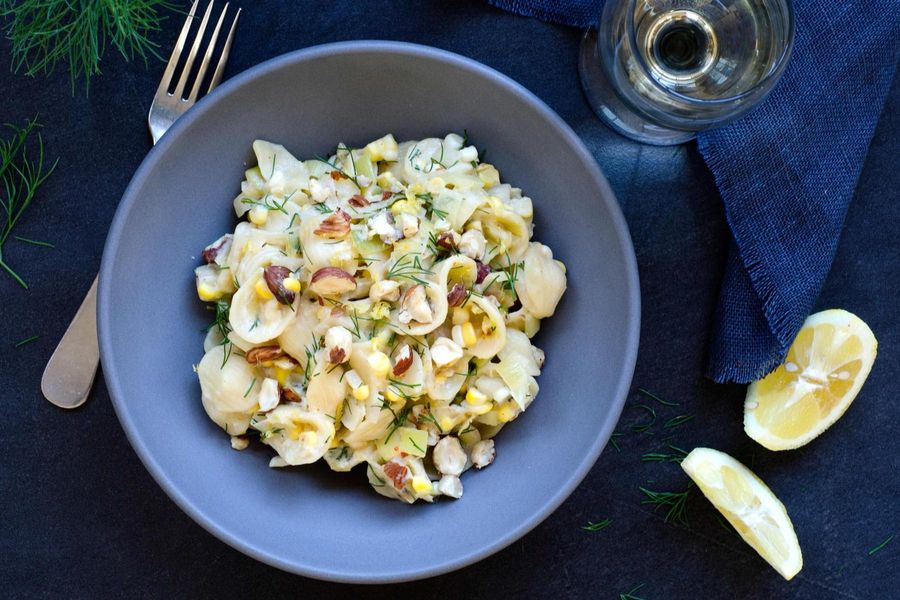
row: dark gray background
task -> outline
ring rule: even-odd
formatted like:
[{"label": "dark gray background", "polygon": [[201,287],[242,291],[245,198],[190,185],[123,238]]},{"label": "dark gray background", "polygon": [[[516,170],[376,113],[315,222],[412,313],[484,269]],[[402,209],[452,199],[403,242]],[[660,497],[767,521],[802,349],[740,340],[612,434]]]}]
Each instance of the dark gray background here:
[{"label": "dark gray background", "polygon": [[[867,158],[832,271],[816,308],[843,307],[865,318],[880,341],[880,354],[864,390],[848,413],[822,437],[798,451],[775,454],[758,446],[741,431],[743,386],[717,386],[702,377],[709,331],[729,235],[713,180],[693,145],[661,149],[634,144],[608,131],[590,111],[580,91],[576,66],[579,31],[502,13],[477,2],[246,2],[227,74],[234,74],[280,53],[325,42],[363,38],[405,40],[441,47],[481,61],[520,81],[557,111],[585,141],[611,182],[630,225],[640,268],[643,311],[641,346],[629,405],[646,401],[635,390],[646,387],[680,407],[655,406],[660,417],[651,434],[630,432],[645,417],[640,409],[626,407],[618,430],[620,451],[608,447],[582,485],[557,512],[518,543],[476,565],[436,579],[382,588],[341,586],[295,577],[251,560],[212,537],[183,514],[153,482],[124,438],[101,380],[84,407],[70,414],[45,403],[38,390],[41,371],[97,270],[108,224],[127,182],[151,145],[145,116],[163,65],[127,64],[111,52],[89,94],[71,95],[66,73],[31,80],[0,71],[0,121],[19,123],[40,112],[48,153],[61,163],[16,233],[55,243],[52,250],[7,241],[4,256],[32,286],[27,292],[0,275],[0,445],[0,595],[7,597],[360,597],[560,597],[611,598],[644,583],[638,594],[648,600],[688,598],[900,598],[900,538],[870,557],[867,552],[900,529],[900,442],[893,429],[900,416],[895,285],[900,273],[898,225],[900,86],[894,85]],[[642,502],[639,486],[664,491],[683,491],[688,481],[675,464],[641,463],[641,453],[663,449],[668,442],[687,449],[703,445],[729,452],[755,470],[786,504],[804,551],[805,568],[788,584],[718,521],[713,508],[694,490],[687,503],[689,528],[669,524]],[[181,19],[174,17],[157,37],[168,52]],[[582,524],[610,517],[612,526],[595,534],[581,530]],[[664,431],[662,422],[679,414],[695,415],[688,423]],[[9,63],[9,43],[0,41],[0,65]],[[36,342],[14,349],[15,341],[40,334]]]}]

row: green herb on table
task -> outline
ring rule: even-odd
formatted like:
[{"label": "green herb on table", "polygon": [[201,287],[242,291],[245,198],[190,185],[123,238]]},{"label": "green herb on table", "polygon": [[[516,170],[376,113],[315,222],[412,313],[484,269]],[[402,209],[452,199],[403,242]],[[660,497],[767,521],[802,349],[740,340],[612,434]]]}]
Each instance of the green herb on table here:
[{"label": "green herb on table", "polygon": [[664,518],[664,523],[677,522],[687,526],[688,524],[686,516],[686,502],[692,486],[692,483],[684,492],[658,492],[647,489],[643,487],[639,488],[641,492],[645,494],[646,498],[642,503],[645,504],[652,504],[655,512],[661,508],[668,508],[667,512]]},{"label": "green herb on table", "polygon": [[657,417],[655,409],[645,404],[636,404],[631,407],[643,409],[650,415],[650,420],[647,422],[631,426],[632,431],[636,433],[641,433],[650,429],[656,421]]},{"label": "green herb on table", "polygon": [[663,405],[668,406],[674,407],[680,404],[664,400],[657,395],[643,388],[638,388],[638,392],[650,398]]},{"label": "green herb on table", "polygon": [[611,519],[604,519],[597,522],[591,522],[589,521],[587,525],[582,527],[583,530],[592,532],[596,532],[606,528],[611,524]]},{"label": "green herb on table", "polygon": [[615,448],[617,452],[621,452],[621,448],[619,446],[617,442],[618,438],[623,436],[625,433],[617,432],[613,432],[610,437],[609,444]]},{"label": "green herb on table", "polygon": [[4,30],[11,43],[11,66],[13,71],[30,76],[53,73],[59,63],[68,63],[71,85],[73,93],[78,80],[84,78],[86,91],[91,77],[100,73],[100,64],[109,46],[113,47],[128,61],[141,57],[145,64],[151,56],[161,60],[156,43],[149,38],[159,31],[164,17],[159,10],[178,10],[178,5],[167,0],[24,0],[0,0],[0,15],[9,21]]},{"label": "green herb on table", "polygon": [[644,598],[635,595],[635,591],[636,592],[645,586],[645,584],[640,584],[628,592],[622,593],[619,594],[619,600],[644,600]]},{"label": "green herb on table", "polygon": [[694,415],[680,415],[670,419],[664,424],[663,428],[670,428],[678,426],[683,424],[689,421],[694,418]]},{"label": "green herb on table", "polygon": [[895,535],[891,535],[877,546],[868,551],[868,556],[872,556],[880,551],[891,542]]},{"label": "green herb on table", "polygon": [[27,238],[19,236],[13,236],[16,240],[33,245],[41,247],[54,248],[56,247],[54,245],[47,242],[40,241]]},{"label": "green herb on table", "polygon": [[681,463],[683,459],[687,456],[688,452],[676,446],[669,444],[668,447],[675,452],[673,453],[664,453],[652,452],[644,453],[641,458],[641,462],[664,462]]},{"label": "green herb on table", "polygon": [[17,342],[13,346],[17,348],[38,340],[41,337],[37,335],[32,336],[28,337]]},{"label": "green herb on table", "polygon": [[26,122],[25,126],[21,128],[8,124],[7,127],[12,130],[12,137],[0,140],[0,205],[5,213],[5,217],[0,215],[0,267],[5,271],[24,288],[28,290],[28,285],[5,261],[3,252],[5,243],[11,234],[19,220],[31,204],[39,188],[53,172],[57,164],[56,160],[46,169],[44,162],[44,150],[42,137],[37,133],[37,156],[33,157],[29,151],[28,138],[35,128],[41,126],[33,119]]}]

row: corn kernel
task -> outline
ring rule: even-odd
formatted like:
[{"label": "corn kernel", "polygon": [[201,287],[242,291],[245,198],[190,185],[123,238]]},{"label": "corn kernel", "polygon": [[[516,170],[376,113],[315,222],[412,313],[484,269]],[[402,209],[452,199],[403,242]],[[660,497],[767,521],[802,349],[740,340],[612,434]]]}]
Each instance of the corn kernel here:
[{"label": "corn kernel", "polygon": [[427,493],[432,491],[432,483],[428,479],[420,477],[414,477],[412,480],[412,486],[414,491],[418,493]]},{"label": "corn kernel", "polygon": [[475,345],[477,342],[477,337],[473,326],[471,322],[466,322],[461,325],[461,330],[463,342],[465,347],[469,347]]},{"label": "corn kernel", "polygon": [[376,180],[378,186],[384,190],[389,191],[392,189],[397,180],[391,172],[385,172],[380,174],[379,174]]},{"label": "corn kernel", "polygon": [[198,295],[201,300],[209,302],[217,300],[222,297],[222,292],[206,284],[199,284],[197,288]]},{"label": "corn kernel", "polygon": [[376,351],[368,357],[368,362],[370,366],[377,375],[383,377],[387,375],[391,368],[391,363],[389,357],[382,352]]},{"label": "corn kernel", "polygon": [[263,279],[259,279],[256,283],[254,287],[257,295],[260,299],[266,300],[273,299],[274,296],[266,283]]},{"label": "corn kernel", "polygon": [[246,254],[249,252],[250,248],[250,241],[246,241],[242,247],[241,252],[242,254]]},{"label": "corn kernel", "polygon": [[485,404],[481,405],[472,407],[472,412],[477,415],[484,415],[491,412],[492,408],[491,404]]},{"label": "corn kernel", "polygon": [[515,408],[508,403],[501,405],[497,410],[497,415],[498,419],[501,423],[505,423],[513,420],[516,416],[516,412]]},{"label": "corn kernel", "polygon": [[402,398],[389,387],[385,393],[385,397],[388,401],[392,403],[400,401]]},{"label": "corn kernel", "polygon": [[461,325],[469,321],[470,316],[468,310],[462,307],[458,307],[453,309],[452,316],[452,323],[455,325]]},{"label": "corn kernel", "polygon": [[283,286],[288,290],[296,293],[301,291],[302,286],[301,282],[297,279],[292,276],[284,279],[283,282]]},{"label": "corn kernel", "polygon": [[314,446],[318,445],[318,436],[316,432],[312,431],[305,431],[299,435],[299,441],[302,445],[307,446]]},{"label": "corn kernel", "polygon": [[423,193],[425,190],[422,184],[417,182],[412,185],[408,187],[408,192],[414,195]]},{"label": "corn kernel", "polygon": [[451,431],[454,425],[454,420],[449,417],[444,417],[439,420],[440,429],[445,433],[446,433]]},{"label": "corn kernel", "polygon": [[284,386],[287,380],[287,379],[291,372],[289,369],[285,369],[276,367],[275,370],[275,378],[281,386]]},{"label": "corn kernel", "polygon": [[248,216],[251,223],[258,226],[263,226],[267,222],[268,214],[268,210],[262,207],[256,206],[249,211]]},{"label": "corn kernel", "polygon": [[391,211],[394,215],[398,215],[402,213],[417,214],[419,208],[414,196],[411,197],[408,195],[406,200],[401,200],[394,203],[391,207]]},{"label": "corn kernel", "polygon": [[364,384],[354,389],[352,393],[354,398],[359,401],[364,401],[368,398],[370,391],[368,386]]},{"label": "corn kernel", "polygon": [[465,400],[468,404],[473,405],[477,405],[485,403],[489,399],[486,395],[475,388],[471,388],[467,391]]}]

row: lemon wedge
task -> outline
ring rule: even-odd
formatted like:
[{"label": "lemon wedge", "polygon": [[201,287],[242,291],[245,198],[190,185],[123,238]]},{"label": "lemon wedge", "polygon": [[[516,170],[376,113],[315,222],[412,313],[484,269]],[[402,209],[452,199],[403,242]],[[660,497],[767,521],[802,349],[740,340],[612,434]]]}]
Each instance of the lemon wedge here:
[{"label": "lemon wedge", "polygon": [[813,314],[807,319],[789,350],[785,363],[763,379],[749,386],[744,407],[744,428],[749,436],[770,450],[794,449],[806,444],[821,434],[840,418],[854,400],[871,370],[877,351],[877,341],[869,327],[858,317],[844,310],[832,309]]},{"label": "lemon wedge", "polygon": [[784,506],[761,480],[742,464],[727,454],[708,448],[696,448],[685,457],[681,465],[702,492],[754,550],[788,581],[802,569],[802,553],[792,525]]}]

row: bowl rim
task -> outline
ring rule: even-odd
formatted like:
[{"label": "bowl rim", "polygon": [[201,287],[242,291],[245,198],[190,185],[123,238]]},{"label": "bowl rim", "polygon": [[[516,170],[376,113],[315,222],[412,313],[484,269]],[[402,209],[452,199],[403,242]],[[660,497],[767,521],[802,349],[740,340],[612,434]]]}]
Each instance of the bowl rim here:
[{"label": "bowl rim", "polygon": [[[115,213],[104,247],[99,275],[97,314],[99,346],[104,377],[113,407],[129,442],[153,478],[177,506],[208,532],[239,551],[264,563],[295,574],[333,582],[373,584],[396,583],[433,577],[471,565],[499,551],[522,537],[543,521],[562,504],[586,476],[601,454],[621,414],[634,372],[640,332],[640,299],[637,263],[628,227],[610,186],[593,157],[578,136],[565,121],[529,90],[506,75],[473,59],[448,51],[414,43],[377,40],[358,40],[318,45],[286,53],[264,61],[232,77],[180,117],[143,160],[126,189]],[[112,295],[111,278],[116,248],[122,239],[127,216],[137,201],[137,193],[156,164],[183,130],[217,105],[219,99],[265,75],[298,63],[338,54],[369,54],[373,53],[401,55],[448,64],[494,82],[535,110],[551,123],[574,149],[588,174],[604,192],[600,201],[605,203],[625,261],[627,306],[629,314],[623,354],[624,366],[615,385],[610,415],[564,485],[552,493],[535,513],[501,537],[455,558],[425,567],[381,573],[375,576],[343,570],[337,566],[328,570],[309,566],[277,556],[236,536],[224,525],[207,516],[201,507],[190,501],[169,479],[165,470],[147,448],[124,399],[120,377],[111,366],[110,356],[113,348],[108,300]]]}]

